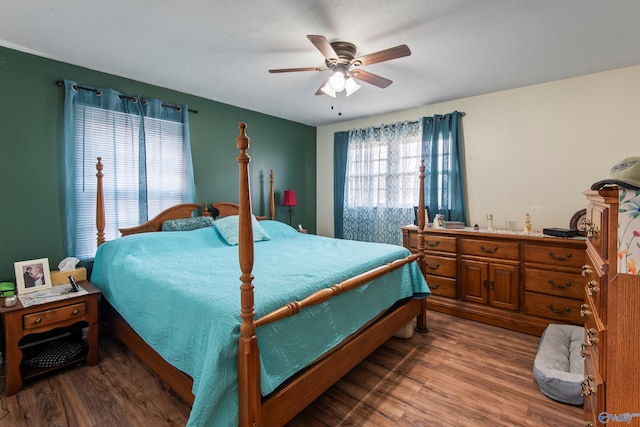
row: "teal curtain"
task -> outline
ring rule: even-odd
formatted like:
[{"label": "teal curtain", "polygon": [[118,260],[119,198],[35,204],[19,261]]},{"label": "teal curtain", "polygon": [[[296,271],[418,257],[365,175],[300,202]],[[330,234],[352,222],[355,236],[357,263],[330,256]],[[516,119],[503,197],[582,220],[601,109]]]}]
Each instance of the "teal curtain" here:
[{"label": "teal curtain", "polygon": [[96,181],[96,158],[101,156],[104,167],[105,208],[107,220],[105,232],[107,240],[119,237],[118,228],[134,226],[146,221],[173,204],[194,202],[194,187],[189,134],[188,109],[186,105],[169,106],[156,99],[143,98],[138,95],[125,95],[112,89],[90,87],[65,79],[64,130],[65,212],[65,222],[67,255],[85,259],[92,258],[96,248],[95,213]]},{"label": "teal curtain", "polygon": [[339,238],[344,238],[344,221],[343,213],[344,203],[345,181],[349,136],[349,132],[336,132],[334,135],[334,237]]},{"label": "teal curtain", "polygon": [[425,202],[429,208],[431,216],[438,213],[442,213],[447,221],[462,221],[467,225],[466,189],[463,162],[463,145],[461,123],[461,113],[456,111],[448,114],[422,118],[422,151],[425,162]]}]

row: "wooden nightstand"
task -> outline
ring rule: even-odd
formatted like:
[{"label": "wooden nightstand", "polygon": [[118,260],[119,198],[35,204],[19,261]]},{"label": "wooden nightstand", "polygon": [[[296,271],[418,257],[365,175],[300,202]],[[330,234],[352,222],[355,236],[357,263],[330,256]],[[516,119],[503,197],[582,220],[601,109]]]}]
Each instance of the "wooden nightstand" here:
[{"label": "wooden nightstand", "polygon": [[[4,342],[4,353],[6,361],[6,391],[8,396],[17,392],[21,387],[24,379],[31,378],[57,369],[84,361],[89,365],[96,365],[98,361],[98,335],[100,291],[87,281],[82,281],[77,284],[88,293],[74,297],[24,308],[20,301],[13,307],[4,307],[4,300],[0,308],[0,312],[2,319]],[[35,368],[27,366],[23,363],[24,354],[37,348],[37,344],[27,347],[27,342],[31,344],[61,335],[68,336],[75,340],[82,340],[82,328],[86,328],[86,337],[87,349],[77,357],[67,363],[51,368]]]}]

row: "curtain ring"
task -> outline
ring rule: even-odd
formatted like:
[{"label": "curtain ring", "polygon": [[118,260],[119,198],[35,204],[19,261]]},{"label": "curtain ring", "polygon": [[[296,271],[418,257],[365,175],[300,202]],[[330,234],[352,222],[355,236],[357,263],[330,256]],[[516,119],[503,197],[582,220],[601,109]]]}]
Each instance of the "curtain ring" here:
[{"label": "curtain ring", "polygon": [[72,85],[72,89],[75,91],[79,90],[78,89],[78,86],[76,85]]},{"label": "curtain ring", "polygon": [[138,102],[138,98],[136,97],[132,97],[131,99],[134,104]]},{"label": "curtain ring", "polygon": [[179,106],[177,106],[176,109],[177,112],[181,112],[182,110],[183,109]]},{"label": "curtain ring", "polygon": [[142,105],[147,105],[148,101],[144,98],[142,98],[141,101]]},{"label": "curtain ring", "polygon": [[122,97],[122,95],[118,95],[118,99],[120,100],[124,99]]},{"label": "curtain ring", "polygon": [[103,95],[102,94],[102,91],[99,89],[96,90],[96,95],[99,96]]}]

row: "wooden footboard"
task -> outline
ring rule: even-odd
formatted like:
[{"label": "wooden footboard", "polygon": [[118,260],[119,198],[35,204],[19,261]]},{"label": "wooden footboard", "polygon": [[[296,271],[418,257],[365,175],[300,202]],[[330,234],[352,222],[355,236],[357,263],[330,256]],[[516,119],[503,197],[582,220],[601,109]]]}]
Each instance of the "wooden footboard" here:
[{"label": "wooden footboard", "polygon": [[418,329],[426,331],[426,300],[413,300],[389,313],[362,331],[354,338],[311,367],[305,370],[264,400],[261,405],[259,352],[255,327],[286,317],[294,315],[304,308],[326,301],[335,296],[363,285],[380,276],[418,259],[424,260],[424,163],[420,169],[419,222],[419,235],[418,254],[373,270],[313,294],[302,301],[294,301],[260,319],[255,319],[253,274],[254,246],[251,221],[251,205],[249,185],[249,139],[245,133],[246,123],[239,123],[240,133],[236,140],[239,151],[238,161],[240,170],[240,228],[239,255],[241,271],[241,321],[238,354],[238,372],[240,423],[241,427],[283,425],[397,331],[412,318],[418,316]]}]

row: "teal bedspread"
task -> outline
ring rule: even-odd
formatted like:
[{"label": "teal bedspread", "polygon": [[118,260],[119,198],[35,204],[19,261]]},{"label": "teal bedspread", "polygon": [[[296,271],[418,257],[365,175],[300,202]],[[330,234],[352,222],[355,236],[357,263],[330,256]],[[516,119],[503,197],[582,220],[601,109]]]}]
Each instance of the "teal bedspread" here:
[{"label": "teal bedspread", "polygon": [[[142,338],[170,363],[191,376],[195,398],[188,426],[236,426],[238,422],[237,349],[240,320],[240,272],[237,246],[229,246],[221,238],[214,226],[191,231],[146,233],[128,236],[102,244],[96,254],[91,281],[102,291],[104,296]],[[429,290],[416,264],[411,263],[373,282],[288,318],[256,329],[260,351],[262,395],[267,395],[280,384],[399,300],[416,295],[429,295]],[[254,283],[256,312],[259,317],[293,300],[299,300],[316,291],[378,266],[409,255],[406,249],[398,246],[341,240],[301,234],[287,225],[274,221],[261,221],[261,225],[272,239],[255,243]]]}]

